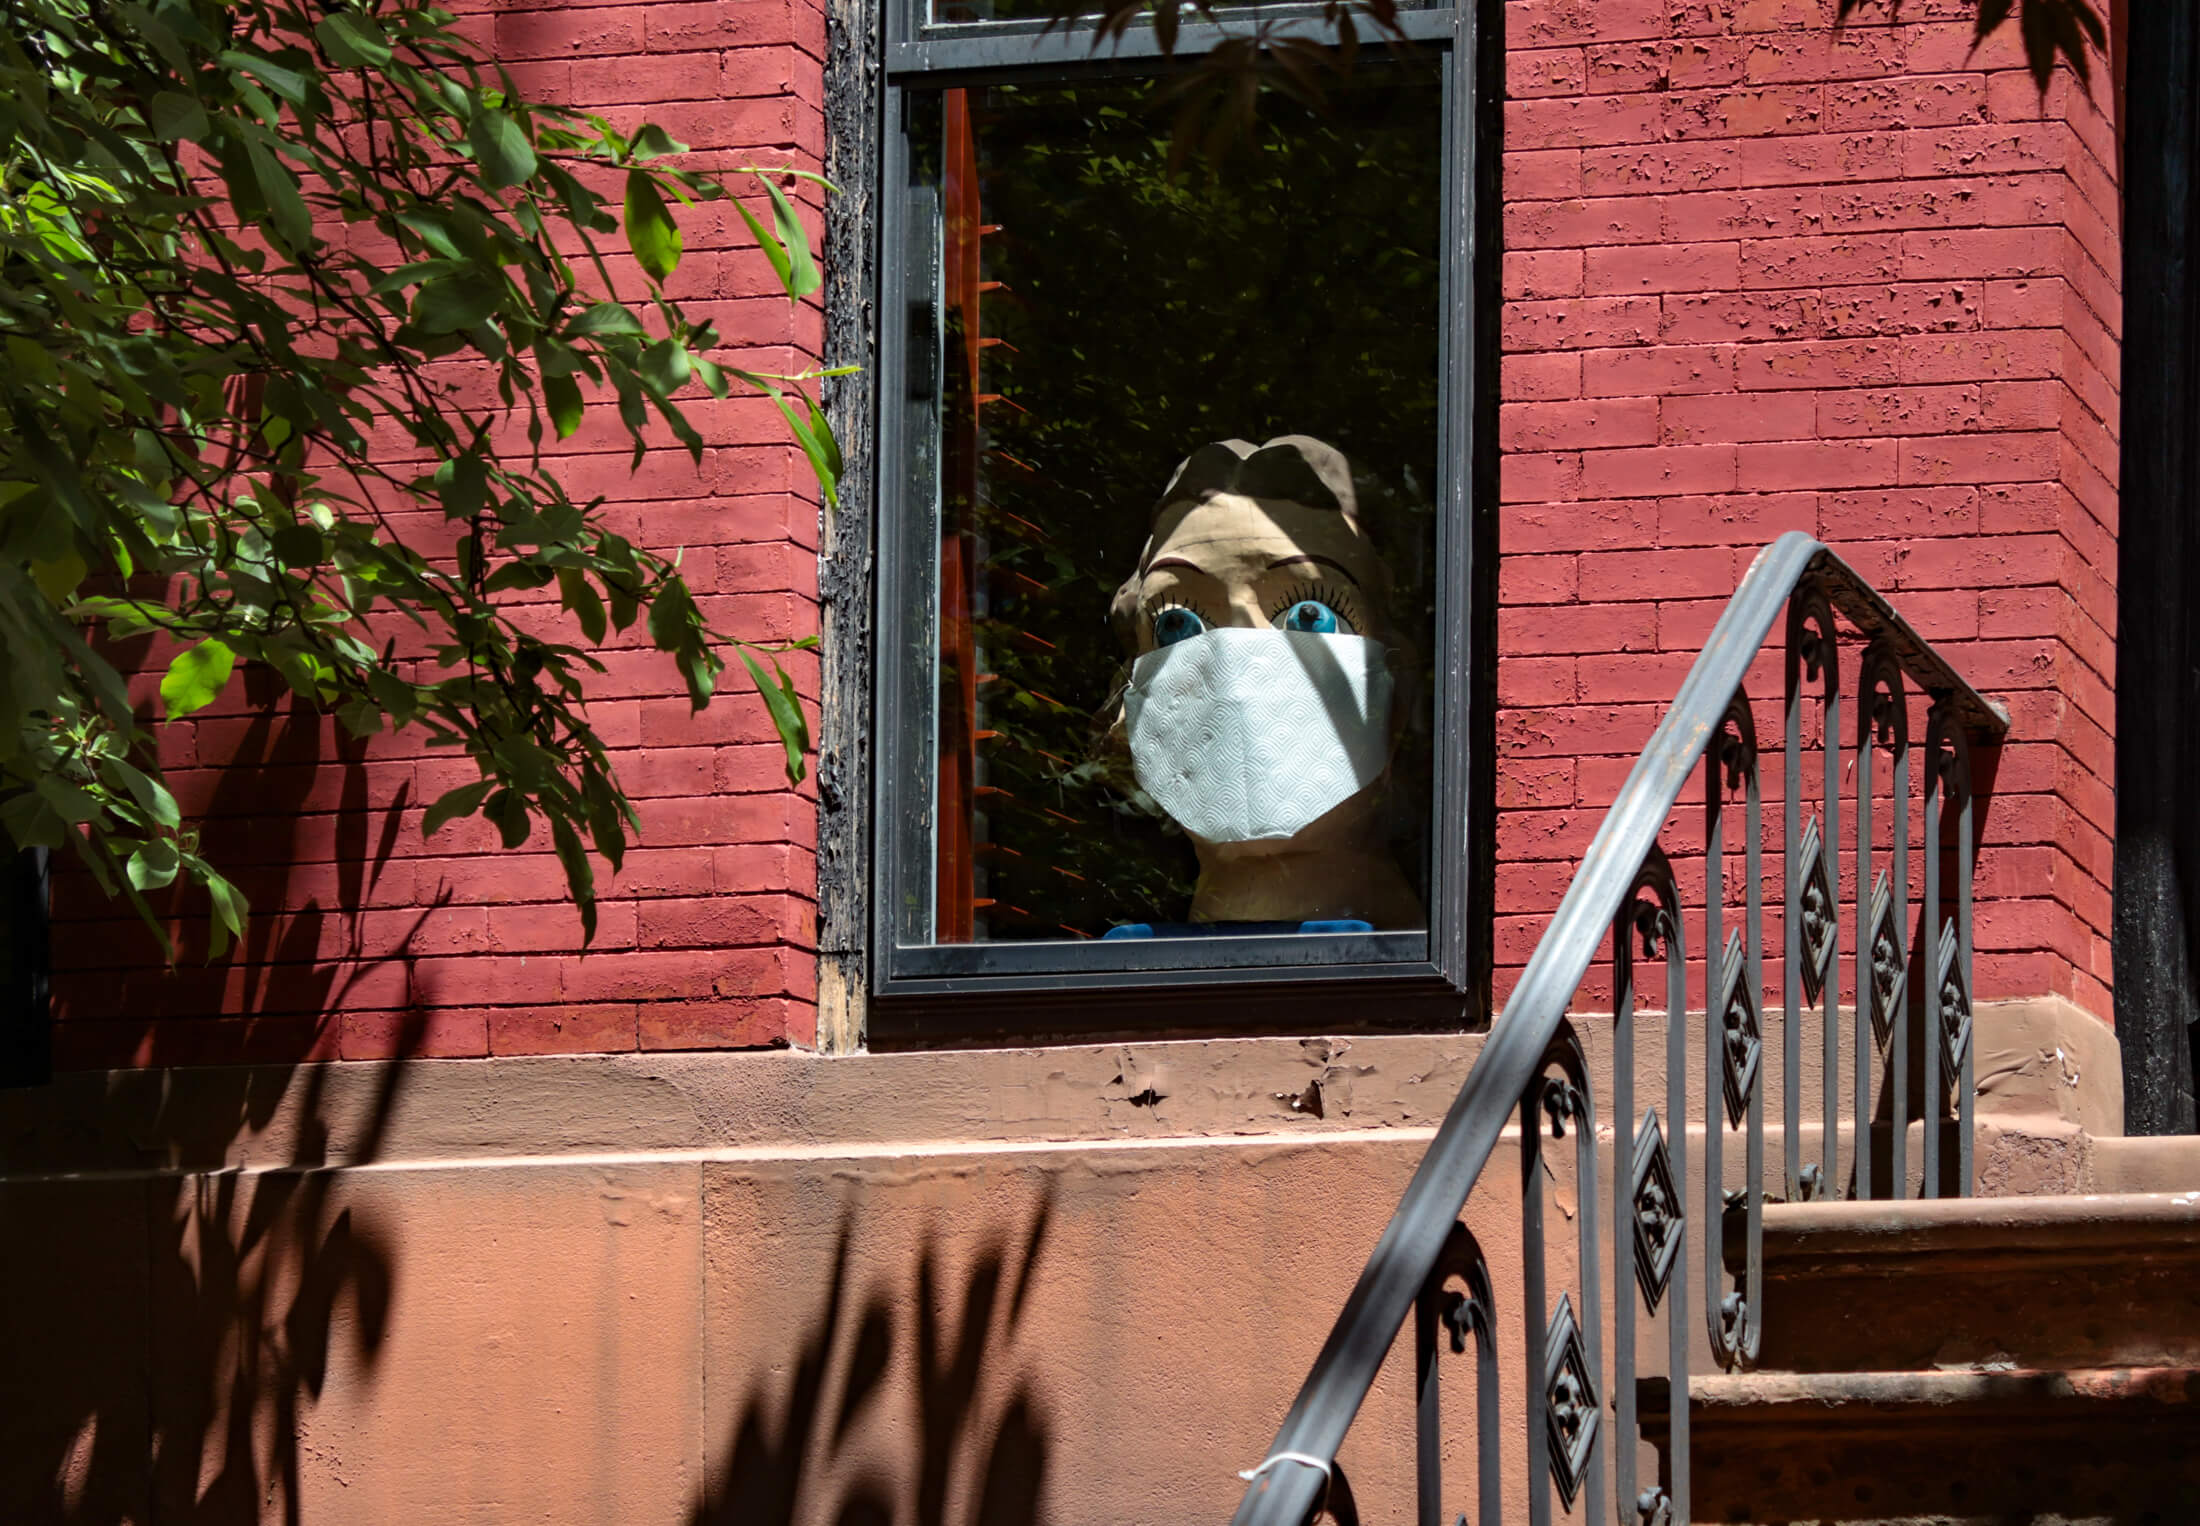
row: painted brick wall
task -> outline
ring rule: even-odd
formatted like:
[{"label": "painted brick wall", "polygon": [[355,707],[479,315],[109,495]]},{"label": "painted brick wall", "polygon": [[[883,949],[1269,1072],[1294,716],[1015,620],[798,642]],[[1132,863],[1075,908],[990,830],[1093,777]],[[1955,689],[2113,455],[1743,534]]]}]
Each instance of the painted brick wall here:
[{"label": "painted brick wall", "polygon": [[[163,753],[186,814],[203,816],[206,847],[249,894],[254,910],[243,960],[164,971],[149,937],[78,879],[57,886],[57,1059],[62,1066],[424,1054],[461,1056],[810,1042],[815,1032],[814,808],[810,790],[786,789],[782,752],[755,697],[735,675],[704,714],[691,715],[673,665],[636,630],[613,640],[593,711],[642,817],[642,840],[603,899],[594,950],[578,956],[579,928],[543,830],[519,853],[505,853],[478,819],[420,838],[425,806],[474,774],[471,763],[386,735],[357,745],[308,711],[268,705],[265,685],[234,686],[219,706],[163,729]],[[821,168],[823,15],[805,0],[593,5],[479,2],[455,7],[536,98],[597,110],[624,128],[652,119],[698,149],[694,163],[720,172],[751,164]],[[816,631],[816,487],[769,403],[701,400],[688,410],[711,445],[699,469],[677,448],[655,452],[636,476],[608,415],[565,442],[564,478],[576,497],[606,496],[613,527],[663,551],[683,550],[682,569],[714,623],[757,639]],[[823,326],[816,306],[793,311],[731,211],[721,206],[683,215],[686,252],[672,289],[750,347],[741,365],[794,371],[813,359]],[[800,653],[788,664],[814,703],[815,657]],[[449,538],[432,515],[415,528],[432,542]]]},{"label": "painted brick wall", "polygon": [[[1832,0],[1508,0],[1502,445],[1497,990],[1510,988],[1602,813],[1756,548],[1790,528],[1831,543],[2014,718],[1985,817],[1977,921],[1979,995],[2064,994],[2107,1014],[2119,307],[2117,145],[2105,59],[2090,96],[2065,72],[2042,98],[2024,69],[2014,25],[1974,50],[1971,0],[1917,0],[1831,28]],[[1751,677],[1760,737],[1778,740],[1780,672],[1768,661]],[[1701,843],[1700,808],[1668,841]],[[1701,863],[1678,866],[1701,897]]]}]

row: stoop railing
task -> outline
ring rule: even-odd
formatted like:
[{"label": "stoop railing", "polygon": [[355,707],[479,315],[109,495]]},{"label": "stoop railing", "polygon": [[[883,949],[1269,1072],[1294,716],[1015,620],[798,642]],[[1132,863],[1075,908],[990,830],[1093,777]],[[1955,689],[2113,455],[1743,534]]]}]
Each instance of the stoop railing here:
[{"label": "stoop railing", "polygon": [[[1783,1198],[1906,1196],[1913,1047],[1921,1069],[1921,1194],[1970,1193],[1973,1131],[1971,1017],[1974,743],[1999,743],[2007,714],[1978,694],[1828,547],[1792,532],[1759,553],[1615,800],[1554,916],[1343,1308],[1236,1513],[1240,1526],[1301,1526],[1323,1509],[1347,1522],[1357,1513],[1335,1455],[1408,1311],[1415,1319],[1419,1526],[1444,1526],[1439,1341],[1476,1350],[1474,1511],[1459,1518],[1484,1526],[1504,1521],[1506,1440],[1496,1336],[1503,1307],[1461,1212],[1518,1108],[1523,1258],[1516,1315],[1523,1333],[1528,1526],[1549,1526],[1552,1488],[1591,1525],[1675,1526],[1689,1519],[1689,1404],[1670,1402],[1660,1479],[1637,1480],[1637,1319],[1666,1314],[1665,1380],[1682,1397],[1697,1339],[1688,1313],[1690,1276],[1703,1278],[1703,1343],[1722,1367],[1749,1366],[1759,1349],[1765,1185],[1762,838],[1759,748],[1744,680],[1785,607],[1781,1082]],[[1600,1242],[1599,1108],[1580,1037],[1565,1015],[1609,934],[1612,965],[1610,1260]],[[1665,1112],[1634,1110],[1637,954],[1663,964]],[[1572,1128],[1579,1213],[1571,1214],[1575,1259],[1557,1269],[1568,1286],[1549,1297],[1543,1128],[1558,1140]],[[1703,758],[1703,906],[1688,909],[1658,837]],[[1806,703],[1815,701],[1825,771],[1816,814],[1802,820]],[[1700,977],[1704,1041],[1690,1031],[1692,969],[1684,921],[1701,917]],[[1854,909],[1853,1017],[1843,1021],[1843,884]],[[1863,642],[1852,698],[1844,702],[1838,612]],[[1854,772],[1853,873],[1842,875],[1844,762]],[[1922,786],[1921,884],[1912,905],[1913,767]],[[1803,1108],[1806,1060],[1820,1069],[1816,1141]],[[1697,1208],[1690,1209],[1689,1138],[1694,1125],[1704,1154]],[[1739,814],[1743,865],[1739,887],[1730,882],[1728,827]],[[1911,684],[1927,704],[1922,749],[1911,740]],[[1730,1131],[1742,1135],[1738,1191],[1723,1159]],[[1612,1292],[1610,1373],[1603,1355],[1605,1277]],[[1891,810],[1875,836],[1874,797],[1884,776]],[[1858,721],[1852,755],[1841,746],[1843,704]],[[1697,1101],[1687,1102],[1691,1045],[1701,1057]],[[1690,1256],[1691,1224],[1721,1229]],[[1842,1030],[1852,1030],[1844,1088]]]}]

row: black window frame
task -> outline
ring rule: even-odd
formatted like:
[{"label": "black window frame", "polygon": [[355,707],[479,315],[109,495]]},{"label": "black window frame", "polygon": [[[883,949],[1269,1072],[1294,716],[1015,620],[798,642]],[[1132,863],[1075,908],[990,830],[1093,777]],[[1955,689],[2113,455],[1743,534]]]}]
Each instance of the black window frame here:
[{"label": "black window frame", "polygon": [[[933,790],[935,741],[913,708],[911,620],[927,625],[924,559],[938,557],[936,524],[911,489],[913,453],[937,433],[913,431],[909,364],[920,325],[929,336],[934,317],[910,276],[914,211],[909,193],[911,97],[917,93],[1004,81],[1049,82],[1177,67],[1256,23],[1329,42],[1320,5],[1257,5],[1221,12],[1219,21],[1185,21],[1168,60],[1147,19],[1095,48],[1092,23],[1047,29],[1037,20],[932,23],[927,0],[885,0],[880,70],[873,437],[876,442],[871,768],[868,1021],[871,1038],[930,1041],[991,1032],[1048,1035],[1185,1027],[1183,1012],[1143,1003],[1135,1012],[1112,998],[1210,986],[1223,1001],[1214,1012],[1229,1031],[1296,1029],[1292,1009],[1319,999],[1325,1028],[1467,1026],[1487,1015],[1492,839],[1496,321],[1496,0],[1397,12],[1407,42],[1443,53],[1442,183],[1457,190],[1445,203],[1441,251],[1435,694],[1431,861],[1427,931],[1184,939],[904,944],[896,939],[889,903],[911,879],[903,829],[905,790]],[[1338,986],[1356,985],[1385,998],[1342,1021],[1333,1013]],[[1366,42],[1362,59],[1380,58],[1381,44]]]}]

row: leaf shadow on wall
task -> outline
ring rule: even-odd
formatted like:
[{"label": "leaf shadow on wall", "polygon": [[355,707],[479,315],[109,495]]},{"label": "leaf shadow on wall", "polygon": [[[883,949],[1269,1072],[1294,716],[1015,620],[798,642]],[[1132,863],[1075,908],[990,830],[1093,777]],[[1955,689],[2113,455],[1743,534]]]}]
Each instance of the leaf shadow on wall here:
[{"label": "leaf shadow on wall", "polygon": [[[781,1526],[830,1521],[836,1526],[1037,1526],[1053,1446],[1043,1407],[1021,1376],[1005,1387],[986,1364],[1012,1354],[1054,1211],[1050,1188],[1012,1245],[998,1231],[982,1240],[966,1271],[955,1273],[929,1230],[906,1274],[887,1269],[866,1277],[850,1272],[853,1211],[839,1225],[823,1307],[812,1319],[791,1364],[771,1364],[752,1381],[710,1496],[691,1517],[691,1526]],[[889,1462],[880,1461],[875,1436],[903,1430],[882,1424],[895,1404],[914,1405],[911,1443]],[[955,1304],[952,1325],[942,1312]]]},{"label": "leaf shadow on wall", "polygon": [[[312,1406],[336,1372],[372,1372],[386,1344],[400,1265],[398,1229],[345,1199],[341,1170],[379,1158],[427,1026],[403,966],[431,905],[369,945],[360,915],[395,853],[408,786],[371,805],[364,747],[328,737],[328,722],[304,706],[266,706],[249,718],[208,798],[187,807],[235,856],[208,849],[250,882],[255,909],[234,964],[201,965],[203,916],[174,972],[160,970],[143,929],[71,895],[79,910],[111,915],[59,919],[54,934],[65,1005],[55,1029],[62,1069],[44,1086],[0,1095],[0,1247],[0,1354],[0,1521],[299,1521]],[[360,984],[395,964],[397,1001],[375,1015],[377,1051],[398,1061],[372,1072],[299,1063],[335,1051]],[[330,889],[291,895],[310,830],[300,822],[317,787],[336,809],[314,866]]]},{"label": "leaf shadow on wall", "polygon": [[[0,1450],[0,1519],[66,1521],[148,1520],[219,1524],[298,1519],[303,1416],[337,1364],[371,1371],[386,1341],[399,1263],[395,1230],[339,1200],[339,1174],[324,1167],[362,1163],[377,1156],[408,1072],[390,1064],[350,1120],[331,1117],[326,1067],[240,1067],[213,1073],[188,1089],[163,1087],[156,1071],[61,1080],[69,1103],[104,1088],[132,1149],[182,1168],[82,1182],[55,1178],[9,1182],[0,1193],[0,1243],[38,1248],[0,1269],[0,1408],[8,1413],[9,1444]],[[290,1132],[285,1162],[252,1173],[204,1169],[231,1139],[273,1125]]]},{"label": "leaf shadow on wall", "polygon": [[[187,820],[200,826],[203,852],[244,889],[252,907],[239,948],[225,960],[206,962],[207,906],[203,894],[178,887],[161,907],[180,950],[175,966],[163,969],[154,941],[121,904],[107,901],[76,866],[57,860],[54,930],[57,1059],[61,1065],[280,1062],[336,1056],[347,1014],[381,1012],[393,1032],[412,1003],[410,968],[416,938],[430,917],[450,903],[447,887],[400,925],[371,927],[367,913],[395,859],[412,793],[409,777],[379,794],[367,743],[341,735],[331,720],[303,702],[268,695],[225,748],[212,788],[199,800],[179,785]],[[315,792],[331,778],[339,781],[335,800]],[[385,1039],[369,1053],[393,1053]]]}]

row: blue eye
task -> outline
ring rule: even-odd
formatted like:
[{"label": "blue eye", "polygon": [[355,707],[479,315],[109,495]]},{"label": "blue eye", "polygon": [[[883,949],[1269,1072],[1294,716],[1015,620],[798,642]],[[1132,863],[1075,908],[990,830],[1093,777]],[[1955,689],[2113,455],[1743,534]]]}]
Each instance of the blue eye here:
[{"label": "blue eye", "polygon": [[1294,601],[1277,614],[1273,622],[1275,628],[1287,631],[1320,634],[1351,633],[1352,626],[1324,601],[1309,598]]},{"label": "blue eye", "polygon": [[1168,646],[1201,634],[1207,629],[1204,622],[1193,610],[1181,605],[1173,605],[1165,608],[1155,615],[1153,623],[1154,638],[1157,646]]}]

